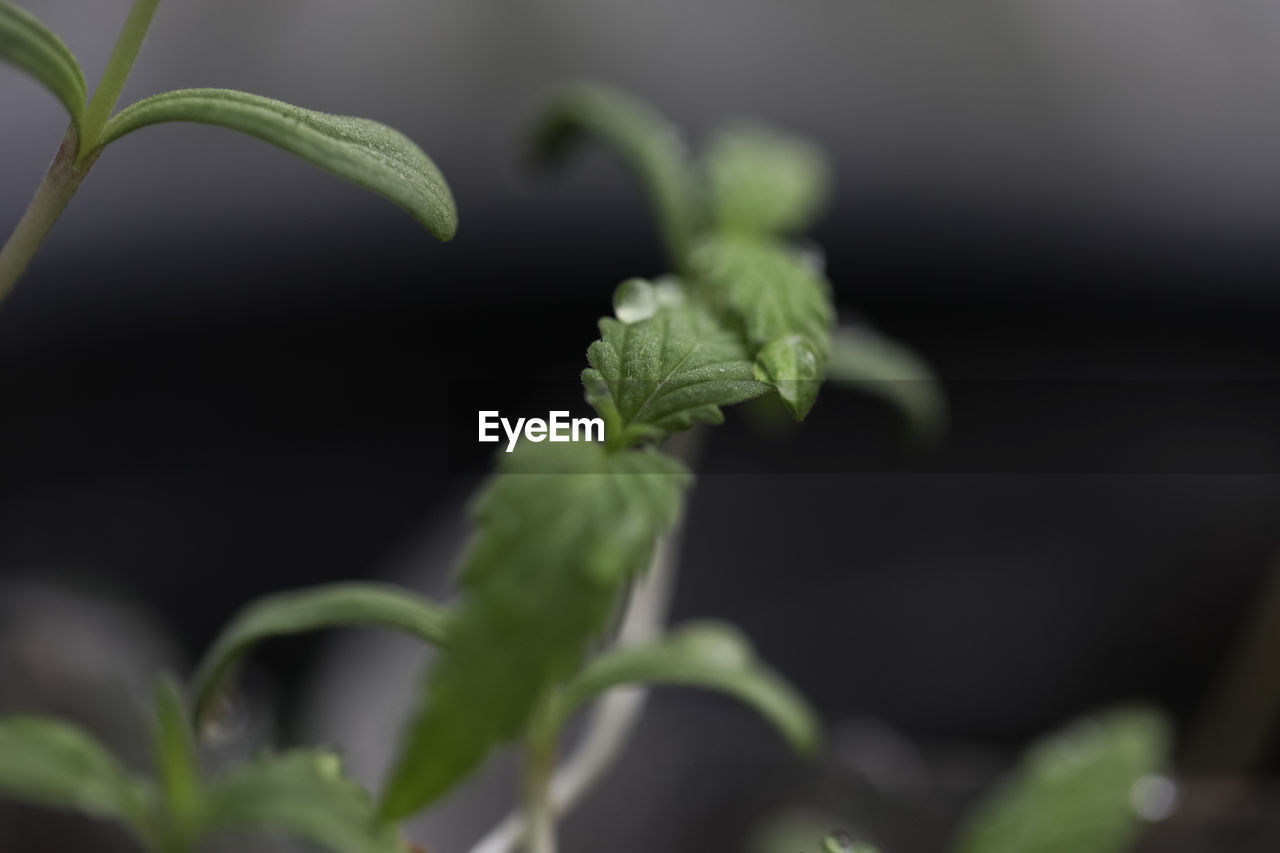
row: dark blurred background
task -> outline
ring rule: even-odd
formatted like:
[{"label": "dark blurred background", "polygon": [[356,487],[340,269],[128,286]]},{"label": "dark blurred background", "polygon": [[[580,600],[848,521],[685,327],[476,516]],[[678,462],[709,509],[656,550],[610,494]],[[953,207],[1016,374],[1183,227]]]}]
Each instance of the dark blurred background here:
[{"label": "dark blurred background", "polygon": [[[1088,708],[1137,697],[1164,704],[1191,733],[1267,580],[1280,536],[1280,239],[1280,10],[1266,2],[844,0],[587,2],[224,0],[163,4],[125,98],[186,86],[233,86],[323,110],[385,120],[420,142],[449,178],[462,216],[457,240],[442,246],[395,208],[247,138],[194,125],[148,128],[107,152],[0,316],[0,578],[131,603],[188,662],[240,604],[265,591],[342,578],[400,577],[440,586],[448,565],[411,565],[431,537],[454,539],[477,452],[450,437],[449,391],[474,384],[532,411],[529,388],[574,377],[617,282],[664,271],[655,232],[639,193],[609,158],[593,152],[559,176],[533,177],[520,170],[520,131],[542,92],[566,78],[600,78],[648,98],[700,140],[722,120],[751,115],[816,138],[833,156],[839,187],[817,233],[842,305],[918,350],[938,371],[951,406],[951,434],[936,450],[907,449],[895,413],[877,402],[828,390],[803,431],[761,437],[740,415],[709,438],[686,543],[676,616],[718,616],[740,623],[833,721],[872,717],[913,736],[1009,747]],[[657,701],[646,749],[613,785],[663,787],[663,742],[714,778],[715,799],[666,824],[663,850],[700,849],[759,789],[751,768],[774,767],[764,727],[720,728],[722,742],[689,734],[737,712],[683,696]],[[0,231],[16,223],[64,129],[59,105],[20,73],[0,68]],[[128,2],[26,1],[78,51],[92,81],[103,65]],[[263,656],[284,719],[306,718],[296,697],[323,657],[314,644],[284,643]]]}]

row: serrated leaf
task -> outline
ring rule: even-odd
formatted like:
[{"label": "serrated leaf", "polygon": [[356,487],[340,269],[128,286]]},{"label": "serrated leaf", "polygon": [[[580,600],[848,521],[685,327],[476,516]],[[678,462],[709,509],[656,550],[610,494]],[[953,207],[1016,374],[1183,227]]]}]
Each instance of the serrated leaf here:
[{"label": "serrated leaf", "polygon": [[460,573],[465,595],[451,626],[449,644],[429,675],[423,703],[408,728],[398,762],[383,793],[381,812],[385,818],[402,818],[437,800],[483,761],[493,747],[519,734],[537,701],[548,687],[574,674],[590,642],[603,630],[625,584],[648,566],[658,536],[675,521],[689,476],[677,461],[650,451],[607,452],[596,444],[524,444],[504,459],[503,468],[473,505],[477,531]]},{"label": "serrated leaf", "polygon": [[808,227],[825,205],[831,169],[821,149],[806,140],[762,125],[746,124],[721,131],[710,144],[704,156],[704,164],[715,224],[722,230],[750,235],[795,234]]},{"label": "serrated leaf", "polygon": [[756,360],[756,375],[763,382],[767,382],[775,388],[784,404],[797,418],[803,418],[814,405],[823,377],[823,363],[816,347],[810,339],[801,335],[791,335],[771,341],[759,349]]},{"label": "serrated leaf", "polygon": [[655,684],[701,688],[725,693],[752,707],[774,726],[796,751],[811,752],[820,739],[820,727],[816,715],[800,694],[778,674],[758,660],[748,640],[736,629],[717,622],[700,622],[683,626],[661,641],[645,645],[615,649],[596,658],[566,686],[557,703],[561,720],[582,705],[614,687],[632,684]]},{"label": "serrated leaf", "polygon": [[705,239],[693,253],[692,274],[706,289],[712,301],[736,318],[755,355],[760,377],[777,387],[784,403],[797,419],[803,419],[813,405],[826,370],[834,314],[829,284],[813,263],[802,254],[774,241],[733,236],[719,236]]},{"label": "serrated leaf", "polygon": [[121,111],[106,124],[99,143],[99,148],[145,126],[170,122],[194,122],[229,128],[268,142],[330,173],[372,191],[400,206],[442,241],[451,239],[457,228],[456,206],[446,181],[430,158],[412,141],[394,129],[367,119],[331,115],[297,107],[283,102],[238,91],[215,89],[193,89],[168,92],[148,98]]},{"label": "serrated leaf", "polygon": [[358,626],[379,627],[403,632],[438,646],[446,641],[450,613],[448,609],[398,586],[368,583],[341,583],[294,591],[266,597],[247,606],[225,627],[204,657],[193,680],[194,714],[197,721],[204,720],[236,665],[252,647],[267,639],[333,628]]},{"label": "serrated leaf", "polygon": [[627,93],[599,84],[581,83],[564,87],[548,99],[535,120],[531,133],[532,152],[536,160],[546,162],[558,161],[585,139],[598,141],[610,149],[639,180],[655,210],[669,255],[677,269],[684,268],[694,235],[701,225],[700,206],[687,150],[676,128],[652,108]]},{"label": "serrated leaf", "polygon": [[910,434],[918,441],[931,442],[939,436],[946,424],[946,406],[937,378],[927,363],[909,348],[881,334],[868,325],[839,327],[832,339],[832,350],[827,369],[827,378],[837,386],[860,390],[880,397],[898,408],[904,417]]},{"label": "serrated leaf", "polygon": [[149,817],[154,803],[154,792],[147,783],[133,776],[97,741],[78,727],[51,720],[26,716],[0,718],[0,795],[47,807],[73,811],[94,817],[120,821],[142,837],[150,837]]},{"label": "serrated leaf", "polygon": [[1122,709],[1075,723],[1032,747],[1011,779],[975,813],[957,848],[960,853],[1120,853],[1132,845],[1141,823],[1134,802],[1140,782],[1161,773],[1169,760],[1171,733],[1162,715],[1145,709]]},{"label": "serrated leaf", "polygon": [[67,110],[79,131],[87,104],[87,85],[81,68],[75,56],[61,39],[33,15],[5,0],[0,0],[0,59],[21,69],[35,78],[54,94]]},{"label": "serrated leaf", "polygon": [[[582,376],[588,399],[616,434],[609,437],[622,447],[646,440],[658,440],[699,423],[720,423],[724,420],[720,408],[764,394],[767,386],[755,378],[753,365],[741,338],[719,324],[708,310],[690,301],[675,302],[668,296],[665,307],[659,307],[662,301],[648,281],[632,280],[619,289],[627,295],[614,301],[619,317],[631,317],[632,323],[608,318],[599,321],[601,336],[588,350],[589,367]],[[652,305],[652,312],[640,311],[642,305]]]},{"label": "serrated leaf", "polygon": [[336,853],[403,853],[396,829],[377,821],[370,796],[363,788],[343,776],[338,756],[328,753],[306,750],[282,754],[261,756],[212,780],[205,791],[204,826],[206,834],[221,832],[246,832],[280,834],[304,840]]}]

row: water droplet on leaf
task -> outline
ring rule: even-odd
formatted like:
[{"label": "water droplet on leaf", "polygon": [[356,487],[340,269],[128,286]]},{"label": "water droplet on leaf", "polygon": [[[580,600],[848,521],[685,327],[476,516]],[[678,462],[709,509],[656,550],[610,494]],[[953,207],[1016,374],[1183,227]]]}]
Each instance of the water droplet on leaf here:
[{"label": "water droplet on leaf", "polygon": [[627,324],[635,323],[652,317],[659,308],[659,298],[654,286],[644,279],[634,278],[626,281],[615,290],[613,301],[615,314],[618,320]]}]

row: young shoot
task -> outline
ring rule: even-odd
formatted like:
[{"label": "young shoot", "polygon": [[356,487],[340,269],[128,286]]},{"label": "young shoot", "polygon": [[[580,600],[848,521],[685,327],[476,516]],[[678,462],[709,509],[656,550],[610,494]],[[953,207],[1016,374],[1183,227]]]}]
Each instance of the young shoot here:
[{"label": "young shoot", "polygon": [[90,101],[82,67],[67,45],[37,18],[7,0],[0,0],[0,59],[24,71],[41,83],[62,103],[70,117],[70,125],[34,198],[0,251],[0,302],[7,296],[28,267],[38,249],[105,149],[112,143],[144,126],[172,122],[192,122],[225,127],[266,141],[322,169],[383,196],[401,207],[439,239],[448,241],[456,231],[457,215],[450,189],[432,160],[411,140],[391,128],[371,120],[323,114],[257,95],[222,89],[188,89],[155,94],[118,112],[114,111],[159,4],[159,0],[135,0],[101,79]]}]

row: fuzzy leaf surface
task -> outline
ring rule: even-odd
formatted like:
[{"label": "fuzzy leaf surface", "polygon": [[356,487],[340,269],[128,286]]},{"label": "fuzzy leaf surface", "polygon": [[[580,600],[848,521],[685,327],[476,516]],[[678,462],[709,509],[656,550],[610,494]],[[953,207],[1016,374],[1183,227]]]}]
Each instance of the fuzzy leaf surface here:
[{"label": "fuzzy leaf surface", "polygon": [[716,136],[704,155],[704,164],[715,224],[724,231],[753,235],[796,234],[810,226],[825,205],[831,170],[823,153],[813,144],[798,137],[761,125],[741,125],[723,131]]},{"label": "fuzzy leaf surface", "polygon": [[719,623],[702,622],[683,626],[660,641],[645,645],[615,649],[595,659],[567,685],[557,704],[562,718],[611,688],[626,685],[665,685],[691,687],[717,691],[737,699],[757,711],[799,752],[811,752],[820,738],[820,727],[815,713],[794,688],[775,672],[757,659],[749,641],[736,629]]},{"label": "fuzzy leaf surface", "polygon": [[103,129],[100,148],[144,126],[170,122],[194,122],[229,128],[270,143],[330,173],[376,193],[399,205],[440,240],[450,240],[457,228],[456,206],[446,181],[432,160],[409,138],[388,126],[366,119],[332,115],[301,108],[280,101],[233,90],[191,89],[168,92],[148,98],[120,111]]},{"label": "fuzzy leaf surface", "polygon": [[[648,316],[624,312],[625,303],[618,306],[619,316],[639,317],[633,323],[607,317],[599,322],[601,338],[588,349],[589,368],[582,375],[588,401],[600,412],[607,425],[615,421],[624,447],[647,439],[658,440],[699,423],[721,424],[724,418],[720,408],[764,394],[768,387],[755,378],[754,366],[740,337],[719,323],[711,312],[694,302],[682,301],[659,307],[661,300],[653,299],[654,311]],[[644,289],[653,287],[646,282],[634,280],[621,287],[633,297],[627,302],[645,304]]]},{"label": "fuzzy leaf surface", "polygon": [[237,663],[258,643],[272,638],[342,627],[378,627],[402,632],[438,646],[447,640],[449,609],[395,585],[371,583],[338,583],[267,596],[247,606],[225,627],[204,657],[193,680],[194,716],[197,721],[205,719]]},{"label": "fuzzy leaf surface", "polygon": [[204,797],[204,827],[206,833],[239,832],[268,833],[300,839],[336,853],[403,853],[396,828],[377,821],[371,798],[363,788],[343,776],[338,756],[320,751],[302,750],[276,755],[263,755],[210,781]]},{"label": "fuzzy leaf surface", "polygon": [[733,315],[754,352],[758,377],[777,388],[785,405],[797,419],[802,419],[812,407],[825,374],[834,315],[829,284],[810,259],[776,241],[735,236],[717,236],[704,240],[693,254],[693,276],[707,288],[711,302]]},{"label": "fuzzy leaf surface", "polygon": [[35,16],[5,0],[0,0],[0,59],[15,66],[31,75],[55,95],[68,111],[75,125],[79,130],[87,105],[87,86],[83,72],[75,56],[63,41]]},{"label": "fuzzy leaf surface", "polygon": [[1140,781],[1162,772],[1169,759],[1171,740],[1168,725],[1159,713],[1142,709],[1122,709],[1080,721],[1032,746],[1012,778],[977,811],[956,849],[962,853],[1122,853],[1130,848],[1141,824],[1134,803]]},{"label": "fuzzy leaf surface", "polygon": [[477,531],[462,569],[463,601],[452,622],[449,643],[431,671],[422,704],[407,730],[398,763],[383,794],[381,813],[386,818],[402,818],[435,801],[478,766],[494,747],[515,737],[548,687],[574,674],[589,645],[605,627],[625,584],[648,566],[658,537],[676,521],[689,475],[680,463],[649,450],[609,453],[595,443],[533,444],[525,442],[511,455],[472,508]]},{"label": "fuzzy leaf surface", "polygon": [[531,131],[531,149],[536,162],[552,163],[560,160],[586,140],[596,140],[616,155],[627,169],[637,177],[655,210],[668,252],[676,268],[684,268],[694,235],[701,224],[700,204],[696,194],[694,174],[687,150],[675,126],[649,106],[629,94],[600,84],[580,83],[564,87],[550,97],[535,120]]}]

